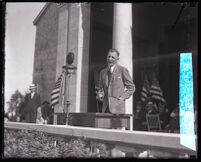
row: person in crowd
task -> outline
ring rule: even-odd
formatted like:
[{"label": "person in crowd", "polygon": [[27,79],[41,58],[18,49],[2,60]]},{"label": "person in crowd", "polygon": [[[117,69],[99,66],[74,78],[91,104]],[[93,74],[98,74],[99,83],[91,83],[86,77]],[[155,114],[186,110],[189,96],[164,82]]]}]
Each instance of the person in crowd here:
[{"label": "person in crowd", "polygon": [[4,121],[10,121],[12,116],[12,113],[9,111],[5,113],[4,116]]},{"label": "person in crowd", "polygon": [[25,101],[23,100],[19,105],[19,112],[20,122],[25,122],[25,107],[26,109],[25,105]]},{"label": "person in crowd", "polygon": [[108,67],[103,69],[100,73],[99,86],[99,92],[100,96],[97,97],[103,100],[102,108],[102,112],[104,113],[125,114],[125,100],[129,98],[135,91],[135,86],[131,77],[127,69],[117,63],[119,59],[120,53],[115,49],[110,49],[107,56],[107,61]]},{"label": "person in crowd", "polygon": [[6,119],[7,117],[6,121],[13,122],[17,121],[16,120],[17,115],[16,117],[16,111],[14,110],[12,111],[8,111],[4,116]]},{"label": "person in crowd", "polygon": [[141,114],[143,107],[141,101],[138,101],[136,107],[136,117],[137,119],[141,119],[142,117],[142,112]]},{"label": "person in crowd", "polygon": [[162,131],[164,128],[164,124],[166,123],[165,118],[166,120],[165,116],[166,118],[165,114],[166,115],[164,112],[165,108],[164,105],[159,103],[157,106],[157,104],[154,100],[150,100],[146,105],[146,114],[150,114],[153,115],[151,114],[155,115],[154,114],[159,116],[159,120],[161,127]]},{"label": "person in crowd", "polygon": [[17,102],[15,113],[15,120],[16,122],[20,122],[21,121],[20,117],[21,119],[21,111],[20,110],[23,102],[23,98],[19,98],[18,97]]},{"label": "person in crowd", "polygon": [[167,132],[174,133],[175,132],[179,132],[179,103],[178,103],[174,110],[170,113],[170,120],[168,124],[166,125],[165,129]]},{"label": "person in crowd", "polygon": [[31,93],[26,94],[25,97],[25,122],[32,123],[36,123],[37,114],[37,110],[41,103],[40,102],[40,96],[41,95],[37,94],[36,90],[37,86],[35,84],[31,84],[29,88],[30,92]]},{"label": "person in crowd", "polygon": [[159,111],[157,106],[156,103],[150,100],[150,101],[147,102],[146,107],[146,114],[159,114]]},{"label": "person in crowd", "polygon": [[17,100],[15,108],[13,110],[9,110],[8,112],[4,114],[4,116],[6,119],[6,121],[19,122],[20,122],[20,111],[19,113],[20,106],[22,102],[22,98],[17,98]]},{"label": "person in crowd", "polygon": [[145,119],[145,109],[142,102],[140,101],[138,101],[136,107],[135,119],[134,117],[135,121],[133,121],[137,124],[134,124],[134,129],[137,130],[141,130],[142,126],[143,119],[144,121]]},{"label": "person in crowd", "polygon": [[41,107],[39,107],[37,108],[37,112],[36,123],[39,124],[47,124],[43,118],[42,116]]},{"label": "person in crowd", "polygon": [[48,101],[44,101],[42,104],[41,110],[42,114],[42,118],[44,119],[45,124],[52,124],[53,118],[52,120],[53,116],[53,110],[50,106]]},{"label": "person in crowd", "polygon": [[159,102],[158,105],[159,112],[159,116],[161,121],[161,126],[163,130],[168,123],[168,120],[169,116],[167,106],[165,101],[165,103]]}]

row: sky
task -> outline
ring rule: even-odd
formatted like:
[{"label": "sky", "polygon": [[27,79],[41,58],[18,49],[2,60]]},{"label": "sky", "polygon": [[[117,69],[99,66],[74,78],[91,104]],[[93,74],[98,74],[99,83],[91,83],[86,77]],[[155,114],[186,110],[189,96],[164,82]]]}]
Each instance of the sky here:
[{"label": "sky", "polygon": [[6,3],[5,37],[5,85],[4,89],[5,109],[6,111],[7,107],[6,102],[10,100],[11,95],[17,90],[19,90],[23,94],[26,92],[29,86],[32,82],[33,66],[34,58],[35,36],[36,28],[33,24],[34,19],[35,19],[45,4],[46,3],[33,3],[27,2],[25,3]]}]

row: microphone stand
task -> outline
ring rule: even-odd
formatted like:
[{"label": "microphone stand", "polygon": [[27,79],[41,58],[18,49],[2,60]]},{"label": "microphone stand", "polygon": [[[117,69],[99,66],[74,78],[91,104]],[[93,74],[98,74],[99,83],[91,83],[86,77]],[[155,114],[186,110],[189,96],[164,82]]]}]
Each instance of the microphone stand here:
[{"label": "microphone stand", "polygon": [[[76,66],[72,65],[70,65],[66,63],[67,64],[61,67],[65,70],[65,74],[64,87],[64,112],[66,115],[66,123],[64,124],[68,125],[69,124],[68,119],[69,121],[69,108],[71,104],[70,101],[69,85],[69,82],[72,75],[75,71],[77,68]],[[66,91],[67,89],[67,93],[66,95]],[[68,77],[68,81],[67,79]]]}]

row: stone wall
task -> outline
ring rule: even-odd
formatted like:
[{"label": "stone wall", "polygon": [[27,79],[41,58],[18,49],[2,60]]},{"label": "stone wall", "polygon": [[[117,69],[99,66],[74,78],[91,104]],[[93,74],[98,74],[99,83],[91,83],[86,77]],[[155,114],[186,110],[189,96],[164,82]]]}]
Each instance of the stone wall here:
[{"label": "stone wall", "polygon": [[[89,51],[89,47],[90,19],[90,5],[86,4],[81,7],[78,3],[74,3],[64,4],[58,5],[53,3],[49,3],[43,11],[39,15],[35,23],[37,28],[36,35],[35,50],[34,67],[33,82],[39,85],[39,92],[43,101],[46,100],[50,101],[50,94],[56,80],[61,73],[62,67],[65,63],[66,54],[69,52],[73,52],[75,54],[74,65],[78,68],[75,72],[67,82],[68,82],[66,93],[67,98],[71,103],[69,107],[69,112],[81,112],[79,111],[87,112],[88,85],[88,65]],[[82,102],[82,108],[79,107]]]},{"label": "stone wall", "polygon": [[34,62],[33,79],[33,83],[40,85],[38,91],[41,96],[41,101],[47,100],[50,101],[50,94],[55,82],[56,70],[56,62],[57,50],[58,28],[58,7],[55,3],[51,3],[45,10],[36,24],[36,30],[35,49]]}]

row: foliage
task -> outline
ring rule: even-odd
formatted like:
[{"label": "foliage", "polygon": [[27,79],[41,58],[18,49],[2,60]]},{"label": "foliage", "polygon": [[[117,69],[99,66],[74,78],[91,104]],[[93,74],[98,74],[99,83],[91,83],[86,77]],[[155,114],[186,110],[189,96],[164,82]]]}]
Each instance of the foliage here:
[{"label": "foliage", "polygon": [[25,95],[21,94],[19,90],[17,90],[13,93],[15,94],[12,94],[10,100],[6,102],[8,105],[8,112],[12,112],[15,111],[16,113],[17,109],[17,108],[22,100],[23,100],[24,96]]},{"label": "foliage", "polygon": [[4,157],[7,158],[64,158],[68,157],[79,158],[87,158],[92,157],[90,158],[103,157],[108,157],[108,152],[104,144],[98,146],[99,152],[93,153],[91,152],[89,142],[87,139],[83,138],[55,137],[43,132],[40,132],[36,130],[15,130],[5,129],[4,134]]}]

